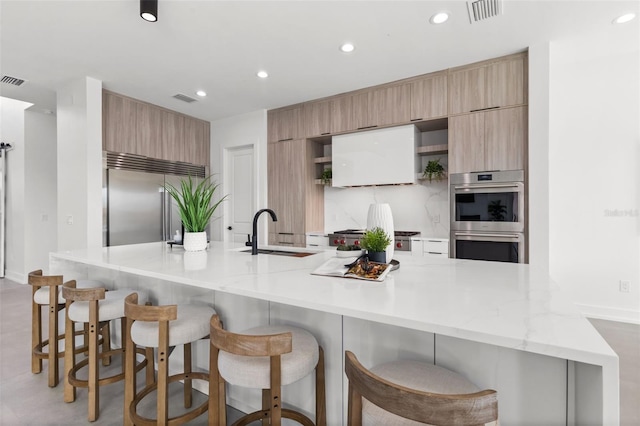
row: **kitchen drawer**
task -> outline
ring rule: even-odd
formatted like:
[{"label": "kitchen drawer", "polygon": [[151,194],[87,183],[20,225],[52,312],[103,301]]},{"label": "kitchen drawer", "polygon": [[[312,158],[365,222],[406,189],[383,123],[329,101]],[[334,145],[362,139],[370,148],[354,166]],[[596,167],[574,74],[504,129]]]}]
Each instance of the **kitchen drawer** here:
[{"label": "kitchen drawer", "polygon": [[449,248],[448,239],[424,239],[423,242],[423,255],[443,255],[448,258],[448,254]]},{"label": "kitchen drawer", "polygon": [[324,234],[320,234],[306,233],[306,245],[309,249],[309,247],[329,247],[329,239],[328,235]]},{"label": "kitchen drawer", "polygon": [[[277,233],[273,234],[270,234],[270,244],[277,245],[293,247],[305,247],[305,243],[306,237],[304,234],[282,233]],[[273,243],[271,241],[273,237]]]}]

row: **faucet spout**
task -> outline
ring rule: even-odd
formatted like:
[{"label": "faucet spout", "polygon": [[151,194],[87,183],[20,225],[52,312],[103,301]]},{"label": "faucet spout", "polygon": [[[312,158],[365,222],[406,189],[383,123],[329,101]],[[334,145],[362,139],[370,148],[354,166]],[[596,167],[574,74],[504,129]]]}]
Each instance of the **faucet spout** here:
[{"label": "faucet spout", "polygon": [[258,255],[258,244],[257,227],[258,219],[261,214],[265,212],[269,213],[269,214],[274,222],[277,221],[277,217],[274,211],[270,209],[261,209],[254,215],[253,222],[252,237],[251,241],[252,249],[252,255]]}]

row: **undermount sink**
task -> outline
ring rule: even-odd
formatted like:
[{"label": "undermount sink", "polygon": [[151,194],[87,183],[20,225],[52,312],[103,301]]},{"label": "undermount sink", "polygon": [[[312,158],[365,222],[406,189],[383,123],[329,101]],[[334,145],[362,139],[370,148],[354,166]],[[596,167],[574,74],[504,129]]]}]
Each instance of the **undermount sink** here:
[{"label": "undermount sink", "polygon": [[[267,249],[258,249],[258,254],[267,254],[283,256],[294,257],[304,257],[312,255],[317,253],[307,252],[303,252],[287,251]],[[251,249],[246,250],[242,250],[241,252],[246,253],[251,253]]]}]

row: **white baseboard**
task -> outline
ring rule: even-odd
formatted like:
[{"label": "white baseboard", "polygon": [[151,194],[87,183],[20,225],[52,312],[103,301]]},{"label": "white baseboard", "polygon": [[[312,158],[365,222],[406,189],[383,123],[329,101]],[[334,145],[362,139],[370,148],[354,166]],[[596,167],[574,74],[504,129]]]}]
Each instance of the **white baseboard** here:
[{"label": "white baseboard", "polygon": [[575,304],[584,316],[591,318],[636,324],[640,324],[640,311],[599,306],[580,304]]},{"label": "white baseboard", "polygon": [[20,284],[25,284],[29,281],[28,280],[27,274],[24,274],[12,271],[5,271],[5,278]]}]

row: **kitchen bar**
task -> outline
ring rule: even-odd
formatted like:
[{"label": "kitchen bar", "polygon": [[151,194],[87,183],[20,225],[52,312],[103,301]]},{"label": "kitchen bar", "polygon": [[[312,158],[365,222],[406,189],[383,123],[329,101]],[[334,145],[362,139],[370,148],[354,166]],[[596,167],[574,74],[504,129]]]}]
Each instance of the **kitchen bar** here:
[{"label": "kitchen bar", "polygon": [[[335,254],[332,250],[301,258],[267,255],[250,256],[240,245],[213,242],[206,252],[191,253],[168,249],[164,242],[53,253],[49,256],[51,272],[102,280],[114,288],[130,287],[146,290],[154,304],[198,300],[214,306],[231,331],[268,323],[286,323],[304,326],[315,334],[326,352],[328,424],[343,424],[346,399],[342,360],[344,350],[352,350],[366,366],[400,358],[423,359],[458,371],[482,387],[495,388],[498,393],[501,424],[570,424],[590,421],[610,425],[619,422],[618,358],[596,331],[549,278],[547,272],[526,265],[398,255],[401,266],[381,283],[309,275],[311,271]],[[313,413],[307,397],[311,393],[312,381],[308,377],[284,390],[284,400]],[[228,403],[245,412],[260,402],[259,395],[244,395],[240,389],[230,389]],[[206,369],[206,347],[196,347],[197,364]]]}]

